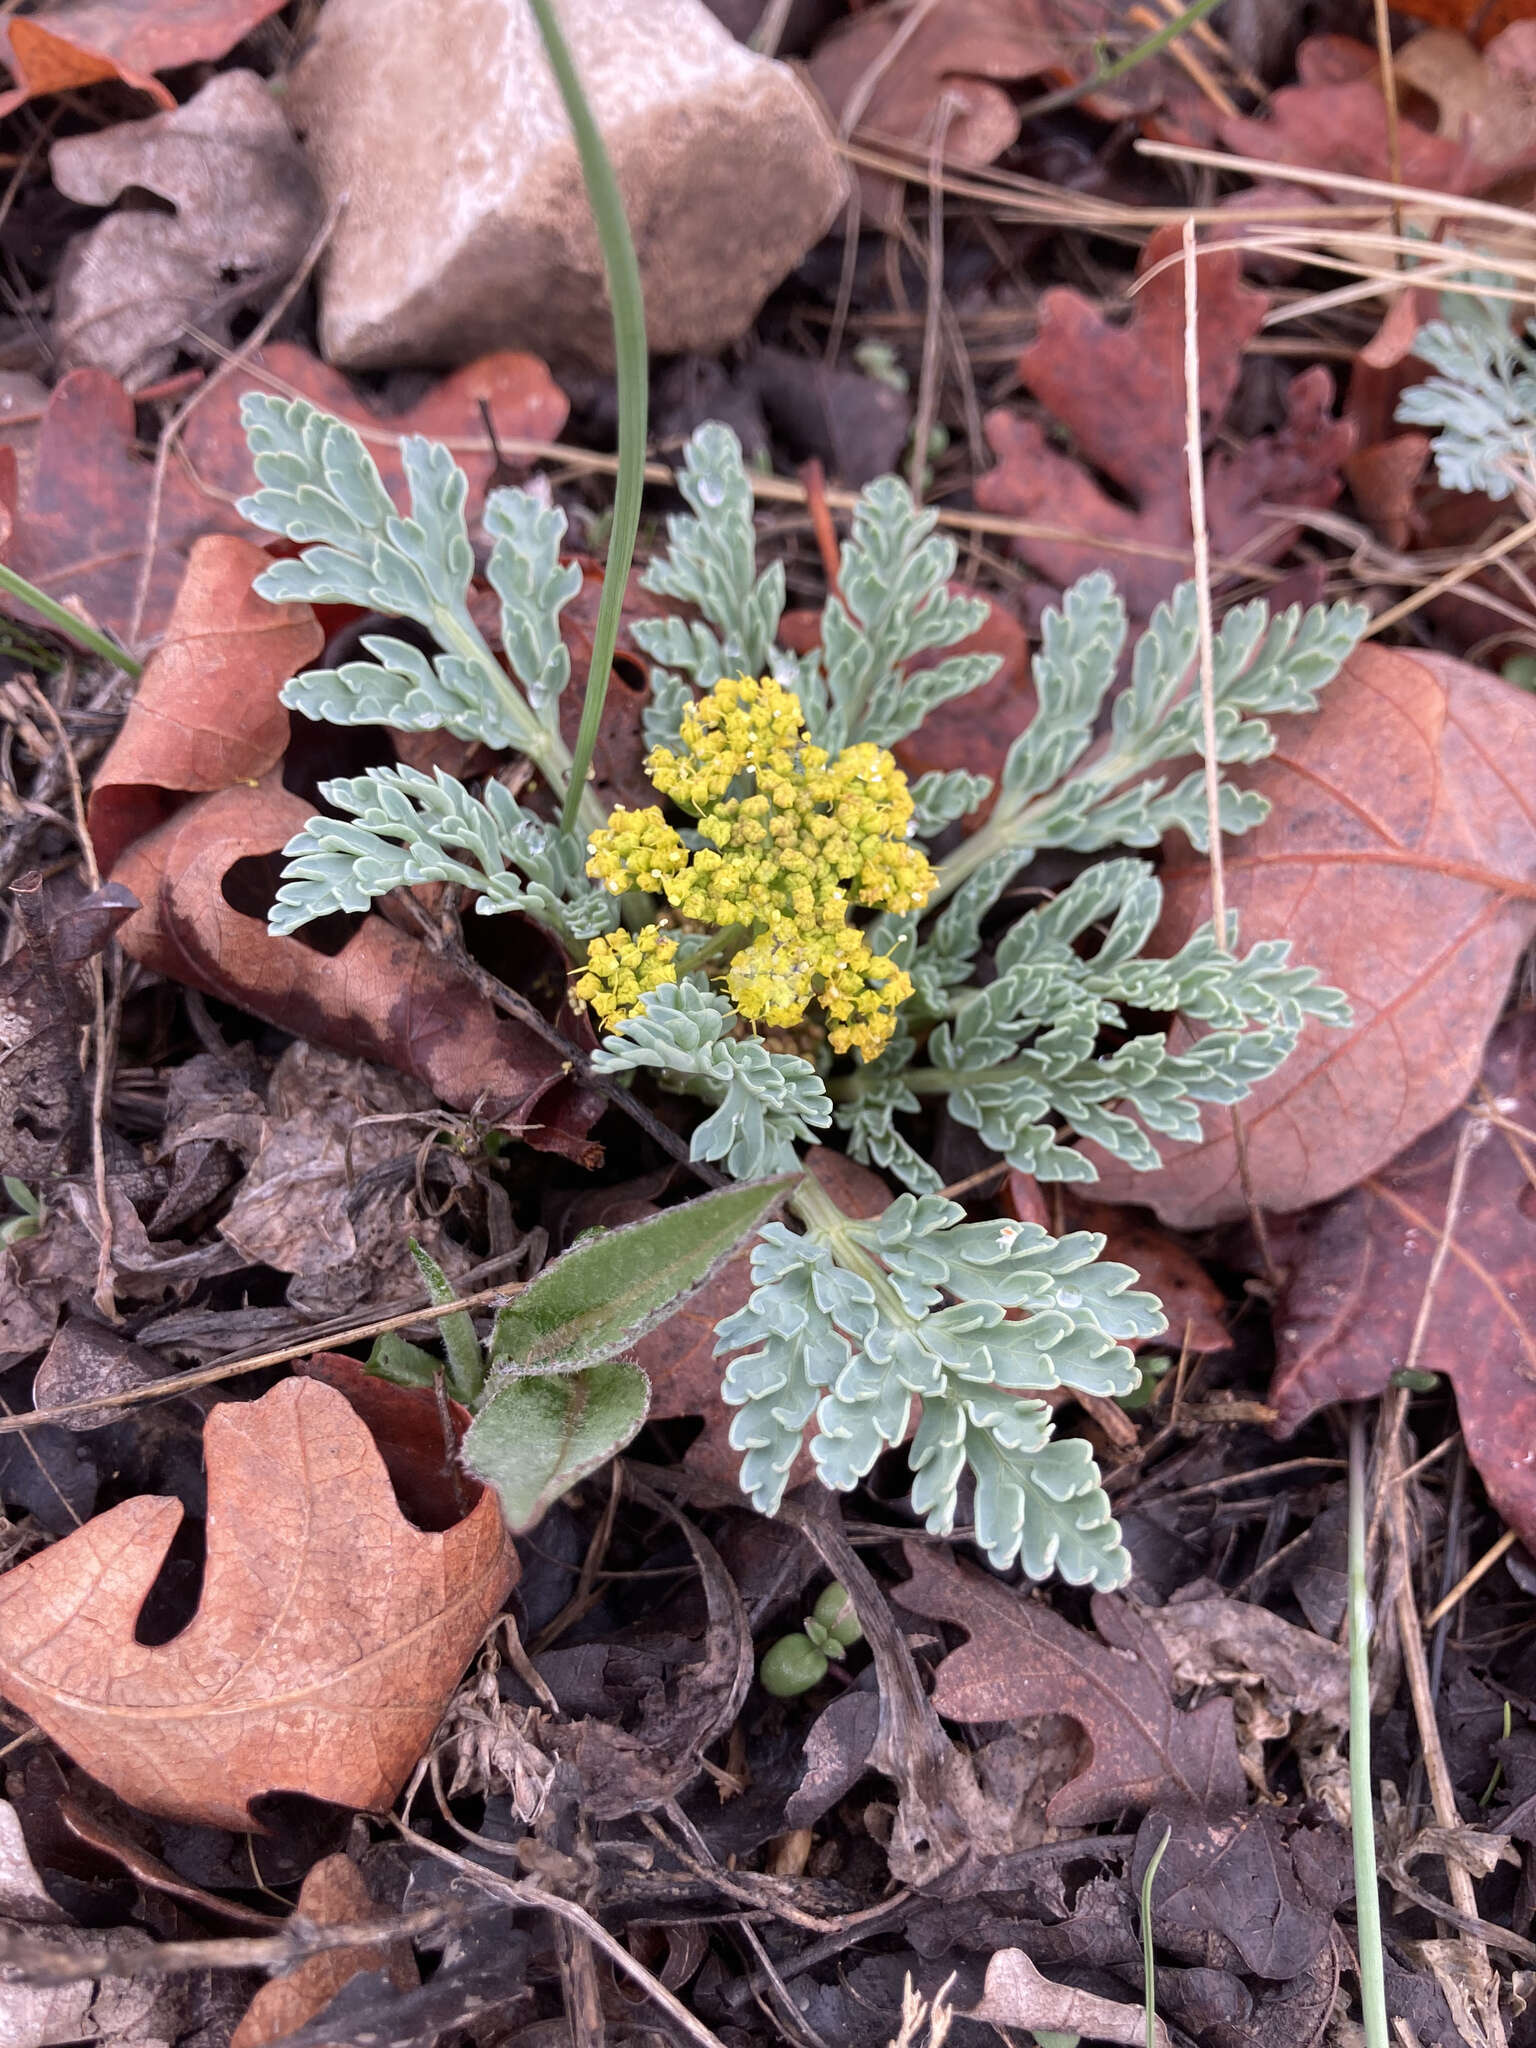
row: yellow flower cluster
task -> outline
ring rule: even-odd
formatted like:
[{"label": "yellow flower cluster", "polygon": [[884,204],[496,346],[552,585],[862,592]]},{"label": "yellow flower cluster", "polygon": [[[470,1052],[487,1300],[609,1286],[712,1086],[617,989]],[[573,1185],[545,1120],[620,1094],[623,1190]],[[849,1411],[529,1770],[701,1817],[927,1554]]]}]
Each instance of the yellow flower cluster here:
[{"label": "yellow flower cluster", "polygon": [[679,915],[712,928],[743,927],[745,941],[725,972],[725,985],[740,1015],[772,1027],[796,1024],[814,998],[827,1016],[833,1048],[875,1058],[893,1032],[897,1009],[913,990],[909,978],[889,958],[873,953],[847,914],[856,907],[904,912],[921,906],[935,883],[927,857],[905,837],[914,806],[904,776],[886,750],[865,743],[832,757],[806,740],[799,698],[770,678],[724,678],[683,716],[680,753],[657,747],[646,764],[657,791],[696,816],[703,844],[691,855],[657,808],[618,811],[592,839],[588,872],[616,893],[637,888],[664,895]]},{"label": "yellow flower cluster", "polygon": [[622,931],[594,938],[589,944],[585,971],[575,983],[575,994],[590,1005],[602,1024],[620,1021],[634,1013],[644,995],[664,983],[675,983],[676,973],[672,963],[677,950],[676,942],[651,925],[634,936]]}]

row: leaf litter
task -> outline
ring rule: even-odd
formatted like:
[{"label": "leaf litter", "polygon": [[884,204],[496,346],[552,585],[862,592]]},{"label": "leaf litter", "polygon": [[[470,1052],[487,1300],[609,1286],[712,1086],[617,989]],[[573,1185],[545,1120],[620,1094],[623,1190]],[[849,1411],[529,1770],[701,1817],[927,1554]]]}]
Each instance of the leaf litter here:
[{"label": "leaf litter", "polygon": [[[315,197],[268,81],[293,24],[270,6],[83,0],[7,21],[17,106],[47,96],[55,133],[18,171],[20,282],[47,356],[15,341],[19,418],[0,452],[5,561],[150,658],[141,686],[38,665],[68,752],[0,680],[0,873],[44,872],[36,897],[13,896],[0,976],[0,1164],[27,1192],[0,1222],[0,1657],[9,1751],[0,1814],[0,2015],[19,2040],[427,2044],[491,2024],[620,2035],[634,2015],[542,1905],[492,1896],[440,1852],[591,1909],[722,2040],[892,2041],[907,1978],[965,2043],[998,2026],[1145,2039],[1138,1896],[1151,1854],[1161,2040],[1236,2048],[1319,2043],[1353,1989],[1336,1413],[1344,1400],[1397,1401],[1424,1467],[1408,1481],[1423,1608],[1505,1529],[1536,1545],[1524,1468],[1529,1095],[1521,958],[1531,933],[1530,700],[1475,665],[1520,644],[1523,586],[1488,568],[1373,648],[1243,776],[1275,809],[1223,862],[1244,943],[1284,935],[1352,1000],[1351,1031],[1315,1035],[1242,1113],[1243,1158],[1224,1110],[1156,1172],[1042,1190],[929,1105],[903,1123],[975,1216],[1099,1231],[1170,1310],[1144,1406],[1088,1396],[1069,1424],[1095,1444],[1139,1569],[1124,1595],[1031,1591],[976,1568],[964,1499],[952,1539],[918,1538],[894,1457],[840,1510],[805,1480],[768,1526],[741,1505],[713,1341],[750,1285],[742,1254],[632,1349],[654,1383],[650,1419],[624,1470],[582,1476],[513,1547],[453,1455],[472,1419],[445,1389],[388,1387],[364,1369],[359,1324],[405,1320],[410,1345],[433,1342],[407,1235],[462,1289],[517,1282],[592,1227],[636,1220],[692,1194],[676,1097],[645,1131],[581,1082],[588,1039],[563,998],[563,963],[516,943],[485,963],[456,949],[453,904],[423,890],[309,946],[265,931],[278,853],[337,764],[276,692],[378,622],[250,596],[266,548],[233,508],[254,482],[237,414],[249,391],[298,393],[356,423],[397,495],[402,435],[444,438],[469,473],[470,513],[563,433],[604,449],[609,398],[518,352],[356,384],[311,353]],[[919,176],[860,161],[864,241],[821,246],[730,367],[694,358],[665,371],[686,433],[703,387],[741,404],[780,487],[810,452],[842,483],[927,461],[933,503],[985,514],[953,589],[987,604],[972,650],[1003,657],[992,682],[939,708],[897,749],[907,772],[998,772],[1037,704],[1028,659],[1046,597],[1105,560],[1140,619],[1188,572],[1178,230],[1140,224],[1188,195],[1125,146],[1136,128],[1269,160],[1278,173],[1203,230],[1197,338],[1218,604],[1252,587],[1389,600],[1494,529],[1499,507],[1446,493],[1394,413],[1435,295],[1404,284],[1291,325],[1288,304],[1366,259],[1284,170],[1394,172],[1379,58],[1334,10],[1249,45],[1218,15],[1108,82],[1102,62],[1161,23],[1150,9],[942,2],[781,23],[858,146],[908,151]],[[1427,4],[1396,36],[1397,162],[1410,185],[1524,202],[1530,178],[1528,10]],[[1506,1548],[1465,1598],[1470,1627],[1438,1635],[1443,1733],[1485,1920],[1521,1927],[1530,1887],[1477,1820],[1494,1759],[1526,1797],[1529,1564]],[[1390,1705],[1382,1726],[1390,1998],[1422,2044],[1473,2038],[1460,1940],[1436,1942],[1437,1834],[1410,1777],[1416,1730]],[[753,1684],[755,1654],[806,1615],[830,1578],[849,1588],[868,1642],[798,1702]],[[664,610],[633,585],[597,761],[603,802],[647,803],[637,624]],[[572,517],[582,581],[562,625],[578,676],[591,649],[607,493],[577,456],[539,485]],[[1210,915],[1209,866],[1169,847],[1160,952]],[[847,1215],[877,1215],[892,1191],[829,1141],[808,1162]],[[815,601],[825,569],[794,501],[766,512],[798,603]],[[377,733],[378,758],[520,777],[444,735]],[[954,191],[936,234],[926,166],[1050,196],[1039,219]],[[228,1944],[270,1909],[287,1969],[258,1994]],[[41,1938],[109,1973],[62,1983],[3,1964],[7,1943]],[[1316,263],[1264,253],[1248,207],[1289,206]],[[118,1050],[98,1100],[93,986],[102,956]],[[100,874],[76,866],[69,766],[83,773]],[[1019,876],[1010,916],[1073,878],[1057,855]],[[257,1391],[215,1375],[267,1347]],[[1391,1389],[1406,1363],[1444,1376],[1421,1392]],[[88,1406],[20,1433],[14,1411]],[[820,627],[802,611],[782,634],[802,654]],[[254,141],[263,179],[222,168]],[[375,1818],[402,1787],[403,1837]],[[496,1013],[486,970],[524,1007]]]}]

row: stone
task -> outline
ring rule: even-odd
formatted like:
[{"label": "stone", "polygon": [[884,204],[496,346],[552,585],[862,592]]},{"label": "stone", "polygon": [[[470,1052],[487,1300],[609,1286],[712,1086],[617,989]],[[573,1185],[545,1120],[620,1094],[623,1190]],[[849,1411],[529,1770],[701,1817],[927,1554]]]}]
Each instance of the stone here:
[{"label": "stone", "polygon": [[[351,369],[455,365],[498,347],[534,350],[558,367],[611,368],[613,343],[600,253],[568,121],[526,0],[329,0],[291,83],[290,106],[330,202],[346,201],[322,266],[320,343],[330,362]],[[640,255],[650,347],[655,354],[716,350],[744,333],[766,297],[831,225],[846,197],[846,179],[820,104],[793,71],[738,45],[701,0],[558,0],[563,31],[614,164]]]}]

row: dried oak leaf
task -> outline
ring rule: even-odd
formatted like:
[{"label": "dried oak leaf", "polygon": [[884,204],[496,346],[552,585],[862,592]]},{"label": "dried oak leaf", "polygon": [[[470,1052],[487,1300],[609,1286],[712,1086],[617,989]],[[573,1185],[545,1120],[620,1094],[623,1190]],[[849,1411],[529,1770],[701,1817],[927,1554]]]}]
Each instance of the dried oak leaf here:
[{"label": "dried oak leaf", "polygon": [[[1470,1111],[1461,1109],[1339,1200],[1298,1222],[1280,1245],[1289,1272],[1276,1316],[1278,1365],[1269,1397],[1287,1434],[1324,1406],[1384,1392],[1392,1373],[1405,1364],[1445,1226],[1451,1175]],[[1536,1546],[1536,1209],[1522,1141],[1482,1121],[1472,1136],[1464,1188],[1447,1255],[1434,1287],[1417,1361],[1451,1378],[1466,1447],[1498,1512],[1529,1547]],[[1536,1027],[1526,1011],[1504,1023],[1491,1039],[1470,1114],[1485,1101],[1527,1128],[1536,1120]]]},{"label": "dried oak leaf", "polygon": [[120,935],[126,952],[160,972],[316,1042],[416,1077],[441,1100],[466,1109],[483,1100],[509,1125],[528,1128],[530,1142],[590,1164],[598,1154],[588,1135],[599,1101],[570,1084],[557,1052],[515,1020],[504,1019],[420,940],[371,912],[335,950],[269,932],[265,919],[282,847],[311,817],[314,806],[281,785],[292,722],[278,695],[283,682],[319,650],[322,635],[307,605],[272,605],[249,587],[268,557],[254,543],[222,534],[197,541],[165,640],[146,666],[127,720],[98,774],[88,814],[99,861],[142,905]]},{"label": "dried oak leaf", "polygon": [[[287,1974],[261,1986],[230,2038],[229,2048],[264,2048],[314,2020],[344,1986],[360,1974],[384,1968],[395,1991],[403,1995],[416,1988],[420,1980],[408,1942],[401,1940],[383,1948],[334,1948],[308,1956]],[[322,1927],[364,1923],[380,1916],[361,1872],[345,1854],[335,1854],[317,1862],[304,1879],[294,1910],[308,1922]]]},{"label": "dried oak leaf", "polygon": [[[1400,178],[1408,185],[1449,193],[1479,194],[1536,164],[1536,124],[1530,98],[1536,78],[1536,21],[1520,20],[1505,28],[1479,56],[1463,38],[1434,29],[1406,44],[1393,59],[1403,99],[1413,90],[1437,104],[1434,128],[1415,118],[1413,103],[1400,107],[1396,127]],[[1272,93],[1265,117],[1228,114],[1219,123],[1220,138],[1232,150],[1265,161],[1382,180],[1394,176],[1391,123],[1382,89],[1377,51],[1345,35],[1310,36],[1296,54],[1297,84]]]},{"label": "dried oak leaf", "polygon": [[[986,510],[1080,532],[1083,540],[1014,536],[1012,550],[1061,586],[1102,565],[1104,540],[1127,544],[1114,569],[1130,613],[1144,618],[1187,573],[1190,540],[1183,364],[1185,294],[1175,228],[1152,235],[1137,268],[1145,278],[1125,326],[1112,327],[1089,301],[1071,288],[1050,289],[1041,298],[1037,336],[1017,361],[1018,377],[1044,409],[1072,432],[1075,455],[1051,447],[1042,424],[1001,408],[986,416],[985,431],[999,464],[976,482],[976,502]],[[1234,454],[1221,449],[1207,461],[1207,513],[1212,545],[1218,556],[1271,560],[1284,553],[1298,531],[1261,508],[1269,502],[1324,507],[1339,495],[1339,466],[1354,446],[1353,428],[1332,416],[1333,379],[1319,365],[1292,379],[1286,394],[1286,423]],[[1219,426],[1235,394],[1243,353],[1271,302],[1243,281],[1241,252],[1231,248],[1203,253],[1199,265],[1200,403],[1208,431]],[[1119,488],[1119,497],[1105,490],[1090,471],[1097,470]]]},{"label": "dried oak leaf", "polygon": [[1331,1941],[1334,1913],[1344,1893],[1350,1851],[1340,1828],[1285,1824],[1273,1806],[1261,1804],[1244,1813],[1219,1817],[1149,1813],[1141,1824],[1130,1876],[1138,1890],[1153,1852],[1169,1827],[1166,1850],[1154,1880],[1152,1898],[1158,1941],[1180,1961],[1198,1967],[1241,1971],[1278,1983],[1306,1976]]},{"label": "dried oak leaf", "polygon": [[1156,1634],[1135,1607],[1112,1595],[1094,1595],[1091,1611],[1102,1641],[1063,1620],[1041,1601],[1012,1589],[936,1549],[908,1542],[903,1551],[911,1577],[894,1595],[903,1609],[965,1629],[971,1641],[945,1658],[936,1673],[932,1704],[942,1716],[968,1722],[997,1722],[1044,1714],[1063,1714],[1080,1724],[1087,1740],[1087,1759],[1079,1773],[1048,1803],[1048,1818],[1057,1827],[1088,1825],[1154,1803],[1219,1815],[1240,1811],[1247,1799],[1228,1698],[1213,1699],[1188,1713],[1173,1705],[1173,1672]]},{"label": "dried oak leaf", "polygon": [[101,1782],[130,1804],[167,1818],[246,1831],[255,1826],[249,1802],[270,1791],[290,1791],[356,1808],[387,1808],[418,1759],[486,1625],[515,1581],[517,1563],[493,1496],[486,1492],[462,1522],[442,1533],[421,1532],[403,1518],[369,1430],[340,1393],[316,1381],[290,1378],[253,1403],[221,1402],[205,1426],[208,1481],[207,1561],[199,1613],[172,1641],[151,1647],[134,1640],[137,1617],[183,1515],[179,1501],[146,1496],[126,1501],[0,1578],[0,1691]]},{"label": "dried oak leaf", "polygon": [[219,72],[185,105],[168,113],[61,140],[50,151],[50,167],[57,190],[85,205],[107,209],[130,192],[148,191],[164,201],[170,211],[126,205],[70,241],[54,282],[54,342],[65,368],[89,363],[121,377],[134,389],[168,373],[190,327],[228,345],[236,312],[269,301],[301,261],[322,215],[320,190],[266,80],[247,70]]},{"label": "dried oak leaf", "polygon": [[[140,635],[150,645],[161,637],[181,583],[192,544],[200,535],[223,532],[264,540],[237,516],[232,501],[256,486],[238,411],[243,394],[260,390],[302,395],[357,427],[368,440],[387,487],[401,498],[400,436],[417,432],[448,442],[470,481],[469,518],[477,518],[495,462],[485,430],[482,401],[500,438],[546,440],[556,437],[567,415],[568,402],[539,359],[519,352],[495,352],[438,382],[408,411],[381,416],[366,405],[346,379],[295,344],[273,343],[234,369],[188,417],[176,457],[166,468]],[[117,381],[100,370],[70,372],[55,388],[39,430],[37,453],[18,503],[13,485],[3,492],[15,509],[5,561],[57,599],[75,598],[93,621],[125,639],[132,624],[149,525],[154,466],[136,451],[134,401]]]},{"label": "dried oak leaf", "polygon": [[218,59],[262,22],[281,10],[286,0],[56,0],[44,17],[13,18],[0,33],[0,57],[15,77],[15,87],[0,95],[0,119],[31,99],[116,78],[147,93],[164,108],[175,107],[174,97],[153,74]]},{"label": "dried oak leaf", "polygon": [[[1452,1110],[1474,1082],[1517,961],[1536,923],[1536,702],[1499,678],[1451,658],[1366,645],[1355,652],[1312,716],[1278,718],[1276,753],[1236,778],[1271,799],[1267,822],[1226,849],[1227,904],[1238,912],[1240,944],[1280,938],[1351,1001],[1355,1022],[1343,1031],[1309,1023],[1291,1057],[1240,1108],[1253,1199],[1265,1210],[1291,1212],[1336,1195],[1373,1173]],[[1149,1205],[1175,1228],[1200,1227],[1246,1214],[1229,1111],[1206,1112],[1198,1144],[1163,1147],[1164,1165],[1134,1174],[1091,1148],[1105,1200]],[[1164,871],[1165,909],[1153,950],[1172,952],[1210,915],[1209,867],[1186,850]]]},{"label": "dried oak leaf", "polygon": [[[854,13],[820,41],[806,67],[841,133],[856,132],[861,140],[929,160],[936,143],[945,166],[977,169],[993,162],[1016,142],[1022,129],[1018,99],[1009,88],[1031,79],[1058,84],[1079,83],[1096,69],[1095,52],[1103,42],[1143,39],[1137,11],[1120,0],[940,0],[921,8],[891,0]],[[1138,66],[1131,74],[1083,100],[1089,111],[1109,121],[1152,110],[1170,92],[1185,98],[1189,88],[1176,64],[1164,55]],[[866,166],[859,173],[864,205],[875,222],[888,225],[900,217],[904,181]]]}]

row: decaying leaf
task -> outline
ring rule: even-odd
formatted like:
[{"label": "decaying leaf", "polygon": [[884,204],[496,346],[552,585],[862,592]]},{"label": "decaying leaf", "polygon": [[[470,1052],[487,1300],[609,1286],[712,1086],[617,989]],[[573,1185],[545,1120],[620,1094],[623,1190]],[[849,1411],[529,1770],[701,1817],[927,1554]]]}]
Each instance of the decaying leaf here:
[{"label": "decaying leaf", "polygon": [[40,875],[33,873],[19,879],[11,896],[25,940],[0,967],[0,1159],[4,1170],[35,1189],[79,1164],[85,1143],[83,1083],[78,1054],[79,1028],[90,1009],[78,968],[90,955],[99,952],[136,907],[130,892],[114,884],[69,907],[48,902]]},{"label": "decaying leaf", "polygon": [[1188,1712],[1174,1706],[1172,1670],[1157,1638],[1135,1607],[1112,1595],[1095,1595],[1091,1608],[1102,1641],[1062,1620],[1050,1608],[931,1547],[907,1542],[903,1549],[911,1577],[896,1593],[903,1608],[966,1629],[971,1641],[945,1658],[936,1674],[932,1701],[941,1715],[966,1722],[994,1722],[1047,1713],[1065,1714],[1082,1726],[1089,1749],[1082,1770],[1050,1801],[1048,1816],[1056,1826],[1085,1825],[1155,1803],[1223,1816],[1242,1809],[1246,1796],[1229,1699],[1215,1698]]},{"label": "decaying leaf", "polygon": [[[1238,913],[1242,945],[1279,937],[1350,999],[1355,1021],[1346,1031],[1308,1025],[1294,1054],[1241,1105],[1250,1183],[1259,1207],[1286,1213],[1332,1197],[1372,1174],[1451,1110],[1472,1085],[1515,964],[1536,923],[1536,701],[1501,679],[1448,657],[1366,645],[1356,652],[1309,718],[1277,718],[1275,755],[1233,778],[1263,792],[1274,805],[1269,820],[1226,850],[1227,904]],[[1175,1227],[1197,1227],[1245,1214],[1229,1112],[1205,1111],[1203,1140],[1193,1146],[1163,1146],[1164,1166],[1135,1174],[1096,1154],[1105,1198],[1147,1204]],[[1165,910],[1156,950],[1174,950],[1210,913],[1209,872],[1203,858],[1185,851],[1164,872]]]},{"label": "decaying leaf", "polygon": [[1258,1804],[1246,1812],[1225,1817],[1150,1813],[1140,1825],[1131,1876],[1138,1889],[1158,1842],[1169,1829],[1166,1849],[1153,1882],[1153,1923],[1159,1944],[1194,1967],[1240,1971],[1279,1983],[1305,1977],[1331,1942],[1334,1911],[1348,1887],[1349,1839],[1338,1826],[1315,1827],[1298,1820],[1287,1825],[1272,1805]]},{"label": "decaying leaf", "polygon": [[742,1597],[715,1550],[690,1519],[630,1474],[625,1483],[647,1507],[670,1518],[684,1536],[700,1574],[705,1601],[706,1623],[699,1659],[683,1666],[643,1700],[638,1724],[632,1727],[592,1718],[552,1724],[545,1731],[546,1747],[573,1765],[581,1777],[581,1810],[595,1820],[611,1820],[665,1806],[701,1773],[703,1752],[731,1726],[742,1706],[753,1676],[753,1646]]},{"label": "decaying leaf", "polygon": [[[1132,615],[1144,618],[1187,575],[1190,536],[1183,371],[1184,293],[1177,228],[1163,228],[1148,240],[1137,269],[1145,280],[1133,299],[1128,324],[1113,327],[1084,296],[1066,287],[1042,295],[1036,339],[1019,358],[1017,375],[1047,413],[1071,432],[1074,456],[1055,448],[1040,423],[1003,408],[988,414],[984,428],[999,465],[977,480],[975,498],[984,509],[1149,549],[1116,556],[1116,581]],[[1207,508],[1212,549],[1219,555],[1273,561],[1289,547],[1299,529],[1276,521],[1266,505],[1328,506],[1339,495],[1339,466],[1353,448],[1353,428],[1332,416],[1333,379],[1316,365],[1293,378],[1286,395],[1287,422],[1234,454],[1221,448],[1207,460]],[[1244,349],[1263,319],[1270,299],[1243,282],[1241,252],[1230,247],[1201,254],[1199,266],[1200,401],[1208,432],[1219,428],[1235,393]],[[1081,542],[1018,536],[1009,545],[1051,581],[1064,585],[1102,565],[1103,553],[1092,538]],[[1106,492],[1090,471],[1107,477],[1121,495]]]},{"label": "decaying leaf", "polygon": [[154,73],[219,59],[254,28],[280,10],[284,0],[56,0],[44,17],[13,17],[0,33],[0,54],[16,80],[12,90],[0,95],[0,118],[32,98],[73,90],[115,77],[142,90],[167,109],[176,102]]},{"label": "decaying leaf", "polygon": [[296,267],[320,222],[320,191],[267,83],[248,70],[217,73],[188,103],[172,112],[59,141],[49,154],[54,184],[67,196],[92,207],[108,208],[131,188],[150,191],[168,203],[171,212],[126,207],[70,241],[54,286],[55,335],[64,367],[94,364],[137,388],[166,374],[192,328],[228,344],[235,312],[271,298]]},{"label": "decaying leaf", "polygon": [[[1023,1950],[1011,1949],[997,1952],[987,1966],[983,2000],[965,2016],[997,2028],[1016,2027],[1138,2047],[1148,2039],[1144,2009],[1069,1986],[1056,1984],[1041,1973]],[[1153,2038],[1158,2048],[1169,2048],[1167,2029],[1159,2018]]]},{"label": "decaying leaf", "polygon": [[1493,1036],[1472,1101],[1329,1207],[1298,1222],[1283,1250],[1289,1276],[1276,1315],[1278,1366],[1270,1396],[1286,1432],[1332,1402],[1373,1397],[1406,1362],[1442,1232],[1458,1145],[1472,1143],[1458,1216],[1432,1298],[1417,1363],[1451,1378],[1464,1440],[1496,1510],[1527,1543],[1536,1546],[1536,1476],[1530,1450],[1536,1439],[1536,1207],[1530,1147],[1477,1115],[1485,1103],[1529,1129],[1536,1123],[1536,1034],[1531,1013],[1522,1011]]},{"label": "decaying leaf", "polygon": [[[470,480],[469,518],[477,518],[495,461],[485,434],[482,400],[500,437],[552,440],[564,423],[568,403],[542,363],[525,353],[496,352],[444,378],[407,412],[383,416],[370,411],[346,380],[293,343],[272,343],[236,367],[189,417],[177,458],[166,467],[139,636],[151,645],[163,634],[195,540],[210,533],[254,534],[233,510],[233,500],[255,486],[239,414],[240,399],[252,390],[296,391],[358,427],[368,439],[387,488],[400,493],[399,437],[414,431],[448,441]],[[56,385],[39,430],[36,455],[19,498],[0,470],[0,494],[13,504],[13,535],[4,555],[8,564],[57,599],[75,598],[91,620],[124,639],[132,627],[149,526],[154,467],[137,450],[132,396],[106,372],[82,368]],[[16,460],[0,448],[0,463]]]},{"label": "decaying leaf", "polygon": [[1536,23],[1524,19],[1504,28],[1479,56],[1463,38],[1438,29],[1412,39],[1394,56],[1401,92],[1411,87],[1438,103],[1438,120],[1433,128],[1402,110],[1390,124],[1375,49],[1348,36],[1329,34],[1307,38],[1296,53],[1297,84],[1271,93],[1264,116],[1225,115],[1220,122],[1221,139],[1235,152],[1273,162],[1384,180],[1393,174],[1392,125],[1402,183],[1435,191],[1477,194],[1536,164],[1536,123],[1531,118],[1530,95],[1536,72]]},{"label": "decaying leaf", "polygon": [[440,1534],[419,1531],[404,1520],[367,1427],[338,1392],[313,1380],[288,1379],[254,1403],[222,1402],[205,1427],[209,1500],[206,1571],[198,1614],[176,1638],[155,1647],[135,1641],[135,1621],[183,1513],[177,1501],[145,1496],[125,1502],[0,1578],[0,1690],[99,1780],[131,1804],[169,1818],[250,1830],[252,1799],[280,1789],[361,1808],[387,1807],[422,1751],[485,1626],[513,1583],[517,1565],[493,1498],[484,1494],[463,1522]]},{"label": "decaying leaf", "polygon": [[[268,1983],[258,1991],[230,2039],[229,2048],[260,2048],[298,2030],[318,2015],[343,1986],[359,1974],[384,1968],[395,1991],[405,1995],[420,1982],[408,1942],[401,1941],[382,1949],[335,1948],[307,1957],[287,1974]],[[347,1856],[338,1854],[320,1860],[305,1877],[294,1911],[319,1927],[358,1924],[377,1917],[377,1910],[359,1868]]]},{"label": "decaying leaf", "polygon": [[312,815],[314,805],[283,787],[283,761],[293,722],[277,696],[284,681],[318,651],[321,636],[307,605],[273,605],[250,591],[250,579],[268,558],[249,541],[219,535],[198,541],[164,643],[147,665],[127,721],[98,774],[89,812],[99,860],[143,905],[121,934],[125,951],[164,974],[322,1044],[403,1071],[458,1108],[479,1104],[540,1146],[591,1163],[596,1151],[588,1137],[598,1100],[570,1084],[556,1051],[524,1025],[502,1017],[421,941],[376,914],[365,914],[333,950],[269,932],[265,917],[285,844]]},{"label": "decaying leaf", "polygon": [[[217,1228],[250,1265],[264,1264],[291,1276],[286,1299],[315,1317],[349,1315],[357,1322],[415,1292],[419,1283],[406,1242],[415,1237],[452,1277],[469,1263],[421,1204],[410,1165],[439,1108],[429,1088],[403,1074],[300,1041],[286,1049],[267,1084],[269,1109],[254,1156]],[[405,1172],[389,1172],[395,1162],[406,1162]]]}]

